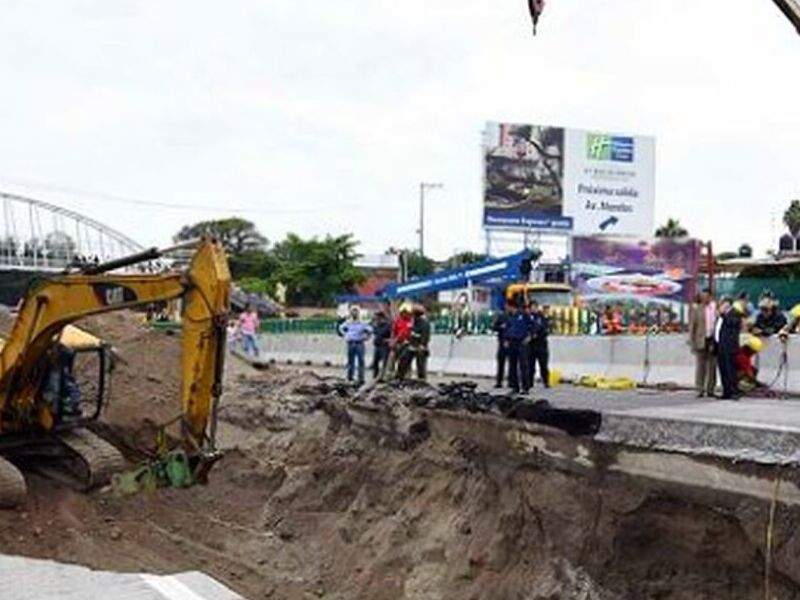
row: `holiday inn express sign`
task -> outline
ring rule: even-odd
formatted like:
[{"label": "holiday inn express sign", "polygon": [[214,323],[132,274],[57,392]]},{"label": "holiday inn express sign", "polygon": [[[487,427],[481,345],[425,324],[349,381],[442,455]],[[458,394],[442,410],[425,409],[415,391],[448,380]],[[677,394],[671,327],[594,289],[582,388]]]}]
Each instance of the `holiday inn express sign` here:
[{"label": "holiday inn express sign", "polygon": [[501,229],[562,230],[585,234],[614,234],[648,236],[652,234],[654,224],[655,142],[653,137],[614,134],[592,131],[535,125],[488,123],[484,146],[484,227]]}]

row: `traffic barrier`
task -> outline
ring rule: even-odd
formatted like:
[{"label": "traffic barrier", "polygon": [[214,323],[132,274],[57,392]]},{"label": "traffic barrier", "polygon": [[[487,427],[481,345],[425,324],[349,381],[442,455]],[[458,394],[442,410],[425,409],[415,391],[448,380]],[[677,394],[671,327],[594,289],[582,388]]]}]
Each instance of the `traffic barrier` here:
[{"label": "traffic barrier", "polygon": [[[665,335],[661,336],[550,336],[550,363],[563,380],[575,381],[582,376],[591,376],[617,382],[627,380],[646,385],[670,384],[691,389],[694,385],[695,362],[685,335]],[[466,336],[459,339],[446,335],[434,335],[431,340],[429,366],[430,373],[491,377],[495,375],[497,340],[488,336]],[[345,344],[341,337],[322,334],[282,334],[260,336],[261,349],[265,357],[279,362],[339,366],[346,365]],[[776,338],[767,338],[764,349],[757,357],[760,381],[771,384],[775,391],[800,392],[800,337],[793,337],[784,345]],[[372,361],[372,345],[368,344],[367,365]]]}]

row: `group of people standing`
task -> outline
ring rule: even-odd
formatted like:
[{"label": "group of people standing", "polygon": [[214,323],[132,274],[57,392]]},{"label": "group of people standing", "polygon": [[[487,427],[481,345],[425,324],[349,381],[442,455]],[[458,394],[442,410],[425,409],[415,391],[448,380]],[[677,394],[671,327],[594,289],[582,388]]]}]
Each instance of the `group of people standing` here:
[{"label": "group of people standing", "polygon": [[533,387],[538,364],[541,379],[545,387],[549,387],[549,350],[548,339],[550,332],[550,321],[547,314],[547,308],[534,301],[527,303],[511,300],[506,303],[504,312],[497,317],[493,326],[498,342],[496,358],[497,366],[495,388],[502,388],[507,371],[508,387],[515,393],[526,393]]},{"label": "group of people standing", "polygon": [[757,380],[757,369],[753,364],[753,358],[764,346],[761,338],[788,333],[796,324],[788,324],[785,316],[779,309],[777,300],[767,293],[760,299],[757,315],[746,294],[742,294],[736,299],[724,297],[717,303],[709,289],[705,289],[696,297],[690,320],[689,343],[696,360],[696,385],[699,397],[715,397],[718,371],[721,382],[722,399],[737,399],[740,394],[760,385]]},{"label": "group of people standing", "polygon": [[421,381],[427,379],[427,366],[431,333],[431,324],[427,318],[425,308],[421,305],[402,304],[399,309],[398,316],[392,321],[383,310],[377,310],[371,322],[362,321],[360,308],[354,305],[350,310],[350,317],[339,325],[338,332],[344,337],[347,347],[347,379],[361,386],[365,380],[365,358],[367,342],[372,339],[374,348],[371,366],[373,378],[381,380],[389,378],[406,379],[415,361],[417,376]]}]

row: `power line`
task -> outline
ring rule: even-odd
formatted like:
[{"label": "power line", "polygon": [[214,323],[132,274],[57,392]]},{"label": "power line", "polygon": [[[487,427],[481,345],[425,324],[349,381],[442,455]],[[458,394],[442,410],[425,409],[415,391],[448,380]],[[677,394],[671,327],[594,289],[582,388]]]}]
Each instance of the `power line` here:
[{"label": "power line", "polygon": [[361,208],[359,204],[340,205],[333,205],[305,208],[280,208],[270,209],[242,207],[235,207],[204,205],[190,205],[137,199],[100,192],[38,182],[0,177],[0,181],[7,184],[31,188],[36,188],[79,196],[85,196],[103,199],[112,202],[126,204],[179,210],[202,211],[225,212],[231,214],[299,214],[338,210],[351,210]]}]

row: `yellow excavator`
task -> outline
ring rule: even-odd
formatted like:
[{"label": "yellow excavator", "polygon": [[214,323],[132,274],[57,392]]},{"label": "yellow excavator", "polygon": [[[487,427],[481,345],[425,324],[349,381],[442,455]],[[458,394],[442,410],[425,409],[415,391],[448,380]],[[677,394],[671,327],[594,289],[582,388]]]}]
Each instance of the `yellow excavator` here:
[{"label": "yellow excavator", "polygon": [[[83,490],[108,483],[114,474],[124,469],[124,458],[115,447],[89,430],[87,424],[100,416],[105,394],[110,349],[107,344],[93,342],[70,324],[88,316],[178,299],[182,305],[181,407],[180,412],[181,445],[191,470],[200,480],[219,456],[215,447],[216,413],[221,392],[231,280],[225,251],[218,242],[207,239],[163,250],[153,249],[106,263],[80,266],[76,271],[46,279],[33,286],[24,299],[15,322],[0,351],[0,506],[15,506],[26,496],[25,480],[19,467],[33,469],[65,480]],[[95,387],[96,394],[93,410],[87,411],[73,371],[76,355],[87,351],[98,354],[99,373]],[[193,256],[186,271],[134,274],[116,272],[123,268],[159,259],[172,251],[194,248]]]}]

